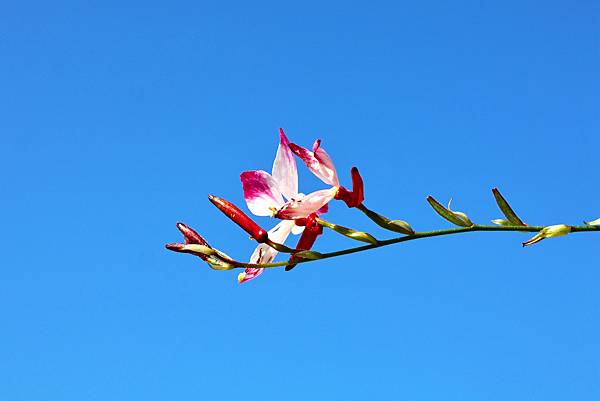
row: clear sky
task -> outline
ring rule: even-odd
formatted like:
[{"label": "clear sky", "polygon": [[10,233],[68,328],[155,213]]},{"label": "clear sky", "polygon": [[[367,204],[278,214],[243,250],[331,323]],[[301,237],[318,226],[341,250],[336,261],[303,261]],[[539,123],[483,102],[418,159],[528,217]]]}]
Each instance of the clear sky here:
[{"label": "clear sky", "polygon": [[[349,168],[358,165],[365,180],[367,206],[389,216],[408,220],[418,231],[449,227],[424,202],[429,193],[444,202],[454,196],[454,206],[481,224],[499,216],[489,189],[497,185],[529,224],[576,224],[600,217],[598,174],[600,76],[600,4],[596,1],[548,1],[294,2],[124,2],[38,1],[4,2],[0,16],[0,169],[1,173],[0,399],[9,401],[362,400],[552,401],[600,399],[599,234],[575,234],[523,249],[519,244],[529,236],[516,233],[482,233],[417,241],[355,255],[303,265],[288,273],[278,269],[239,286],[236,272],[215,272],[195,258],[166,251],[163,244],[182,239],[174,224],[182,220],[202,233],[212,244],[241,259],[248,258],[254,246],[245,233],[225,219],[205,198],[211,192],[244,206],[239,172],[271,167],[281,126],[293,141],[308,147],[317,136],[335,161],[344,185],[350,185]],[[363,215],[334,203],[327,219],[384,237]],[[323,252],[354,244],[327,232],[315,248]],[[322,188],[321,182],[299,165],[303,192]],[[259,222],[269,228],[274,222],[262,217]]]}]

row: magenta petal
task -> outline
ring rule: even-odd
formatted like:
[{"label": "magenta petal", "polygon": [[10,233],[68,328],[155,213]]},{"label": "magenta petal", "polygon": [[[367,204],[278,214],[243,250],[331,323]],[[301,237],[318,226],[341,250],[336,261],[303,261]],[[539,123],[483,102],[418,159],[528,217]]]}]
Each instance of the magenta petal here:
[{"label": "magenta petal", "polygon": [[284,204],[283,198],[279,189],[273,177],[267,172],[260,170],[255,171],[248,171],[241,174],[240,178],[242,182],[244,193],[244,197],[249,208],[252,213],[259,216],[272,216],[276,210]]},{"label": "magenta petal", "polygon": [[277,183],[284,196],[289,199],[296,197],[298,190],[298,178],[296,162],[293,153],[290,148],[288,139],[282,129],[280,129],[280,142],[277,151],[276,157],[273,164],[272,173],[272,177]]},{"label": "magenta petal", "polygon": [[336,170],[330,157],[320,146],[320,140],[317,140],[312,148],[316,151],[312,152],[307,149],[294,144],[290,144],[290,149],[301,159],[302,159],[310,170],[314,174],[327,184],[334,186],[339,186],[339,182]]},{"label": "magenta petal", "polygon": [[326,176],[329,184],[335,186],[339,186],[339,181],[336,169],[331,158],[325,150],[320,146],[322,140],[317,139],[313,146],[313,150],[314,156],[318,161],[321,167],[321,170],[324,176]]},{"label": "magenta petal", "polygon": [[277,212],[276,217],[283,219],[295,219],[307,217],[309,215],[318,211],[328,204],[333,198],[337,190],[336,187],[325,190],[320,190],[309,194],[302,199],[289,201]]}]

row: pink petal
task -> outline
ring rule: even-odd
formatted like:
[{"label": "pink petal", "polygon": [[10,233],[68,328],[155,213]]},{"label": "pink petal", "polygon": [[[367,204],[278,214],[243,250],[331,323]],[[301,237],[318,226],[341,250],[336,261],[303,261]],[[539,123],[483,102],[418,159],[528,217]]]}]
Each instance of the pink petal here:
[{"label": "pink petal", "polygon": [[270,174],[261,170],[250,171],[244,172],[239,176],[243,184],[244,196],[248,207],[253,214],[260,216],[272,216],[276,210],[285,203],[276,182]]},{"label": "pink petal", "polygon": [[289,147],[289,142],[282,128],[280,130],[280,141],[275,159],[273,164],[272,173],[273,178],[277,183],[283,195],[288,199],[294,198],[298,192],[298,178],[296,162],[294,156],[294,155]]},{"label": "pink petal", "polygon": [[329,184],[335,186],[339,186],[339,181],[336,169],[331,158],[328,154],[324,149],[320,147],[321,141],[320,139],[317,139],[313,145],[313,150],[314,156],[319,162],[322,167],[322,170],[326,175],[330,181]]},{"label": "pink petal", "polygon": [[334,187],[329,189],[316,191],[299,200],[290,200],[277,212],[276,217],[283,219],[296,219],[305,217],[323,208],[326,204],[332,200],[337,190],[338,189]]},{"label": "pink petal", "polygon": [[335,167],[330,157],[320,146],[320,140],[316,140],[313,146],[313,153],[307,149],[292,143],[289,145],[291,150],[300,158],[301,158],[312,172],[324,182],[333,186],[339,186],[339,181]]},{"label": "pink petal", "polygon": [[[250,258],[249,262],[255,264],[260,264],[271,263],[277,254],[278,252],[273,248],[265,244],[260,244],[254,251]],[[284,243],[295,224],[292,220],[283,220],[274,227],[268,232],[269,238],[273,241],[279,243]],[[257,277],[264,272],[264,268],[246,268],[243,273],[238,276],[238,282],[241,283],[248,281]]]}]

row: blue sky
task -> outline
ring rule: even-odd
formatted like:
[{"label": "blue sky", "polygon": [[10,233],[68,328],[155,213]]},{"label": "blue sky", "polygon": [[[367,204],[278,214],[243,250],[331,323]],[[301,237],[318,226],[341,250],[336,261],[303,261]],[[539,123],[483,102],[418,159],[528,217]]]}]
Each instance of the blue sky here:
[{"label": "blue sky", "polygon": [[[172,400],[588,400],[600,398],[600,301],[596,234],[577,234],[521,249],[525,235],[485,233],[421,240],[364,253],[300,266],[291,272],[273,271],[239,287],[235,272],[214,272],[193,257],[166,252],[163,244],[181,239],[174,222],[185,221],[216,246],[241,259],[249,257],[254,244],[205,200],[208,193],[217,194],[244,206],[238,174],[246,169],[270,169],[277,145],[277,129],[282,126],[294,142],[307,146],[319,136],[348,186],[350,167],[358,165],[365,180],[367,206],[391,217],[408,220],[418,231],[449,227],[424,202],[428,193],[443,201],[454,196],[454,206],[479,223],[499,217],[489,189],[497,185],[529,224],[575,223],[600,217],[597,159],[600,97],[599,4],[591,1],[425,2],[168,2],[6,2],[0,17],[0,131],[2,279],[0,283],[0,377],[0,398],[13,401]],[[334,203],[328,220],[385,236],[360,214]],[[315,248],[324,251],[354,245],[327,232]],[[301,185],[305,193],[319,188],[321,183],[300,165]]]}]

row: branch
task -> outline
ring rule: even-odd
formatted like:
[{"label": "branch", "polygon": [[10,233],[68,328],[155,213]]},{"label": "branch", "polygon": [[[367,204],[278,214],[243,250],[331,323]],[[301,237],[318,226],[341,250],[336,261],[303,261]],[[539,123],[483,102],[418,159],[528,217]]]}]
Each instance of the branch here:
[{"label": "branch", "polygon": [[[380,240],[377,244],[373,244],[350,248],[328,253],[320,253],[320,258],[316,259],[304,259],[293,262],[295,263],[306,263],[313,262],[317,260],[331,258],[365,251],[404,242],[425,238],[483,231],[488,232],[494,231],[513,232],[541,232],[546,226],[498,226],[472,225],[472,226],[422,232],[417,232],[413,234],[386,240]],[[264,264],[257,264],[241,263],[235,268],[274,268],[287,266],[290,262],[280,262]],[[583,226],[571,226],[570,232],[587,232],[596,231],[600,232],[600,226],[592,226],[587,225]]]}]

